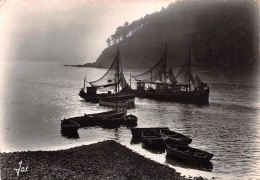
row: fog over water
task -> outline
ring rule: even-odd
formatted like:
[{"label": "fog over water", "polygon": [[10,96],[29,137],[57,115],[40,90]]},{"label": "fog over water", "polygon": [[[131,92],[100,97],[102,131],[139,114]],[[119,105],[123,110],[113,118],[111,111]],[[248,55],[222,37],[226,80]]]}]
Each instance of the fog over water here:
[{"label": "fog over water", "polygon": [[154,1],[147,3],[147,1],[133,1],[115,2],[109,1],[105,2],[75,1],[68,0],[62,1],[61,0],[55,1],[40,0],[28,1],[15,1],[9,0],[2,4],[0,14],[0,46],[1,50],[0,61],[62,61],[63,63],[82,64],[89,62],[94,62],[106,46],[106,39],[112,35],[118,26],[123,25],[126,21],[131,22],[144,16],[149,13],[160,11],[163,6],[166,7],[171,1]]}]

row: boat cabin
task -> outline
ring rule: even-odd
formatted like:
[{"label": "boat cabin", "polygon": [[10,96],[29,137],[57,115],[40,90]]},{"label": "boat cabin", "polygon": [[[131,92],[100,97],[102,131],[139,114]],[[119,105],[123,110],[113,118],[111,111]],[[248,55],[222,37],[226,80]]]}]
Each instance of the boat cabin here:
[{"label": "boat cabin", "polygon": [[160,90],[165,89],[165,85],[163,84],[157,84],[156,86],[156,90]]},{"label": "boat cabin", "polygon": [[137,82],[137,91],[145,91],[145,82],[139,82],[141,81]]},{"label": "boat cabin", "polygon": [[97,88],[95,87],[87,87],[87,94],[92,95],[96,95],[97,93]]}]

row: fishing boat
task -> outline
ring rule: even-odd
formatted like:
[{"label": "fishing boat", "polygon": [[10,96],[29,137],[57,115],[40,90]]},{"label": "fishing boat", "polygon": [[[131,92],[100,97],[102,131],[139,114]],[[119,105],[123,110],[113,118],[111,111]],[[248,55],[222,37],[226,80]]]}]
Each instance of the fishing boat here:
[{"label": "fishing boat", "polygon": [[62,132],[72,133],[77,132],[77,131],[80,127],[81,126],[77,123],[73,121],[68,119],[65,119],[61,121],[61,124]]},{"label": "fishing boat", "polygon": [[199,105],[205,105],[209,104],[209,86],[201,80],[196,71],[195,66],[191,64],[192,60],[192,56],[191,43],[189,47],[189,52],[183,65],[181,66],[179,71],[176,76],[175,76],[171,67],[167,67],[167,43],[165,46],[165,50],[163,55],[156,65],[147,71],[141,74],[133,76],[133,78],[137,83],[136,96],[140,98],[146,98],[153,99],[161,101],[178,102],[183,103],[193,103]]},{"label": "fishing boat", "polygon": [[169,156],[179,159],[181,159],[186,161],[190,161],[198,163],[206,163],[210,161],[213,156],[213,154],[194,148],[188,146],[176,145],[168,144],[167,143],[166,148],[167,155],[171,155]]},{"label": "fishing boat", "polygon": [[[134,105],[135,99],[135,95],[131,90],[131,88],[127,82],[124,75],[122,68],[119,50],[119,47],[115,57],[115,58],[107,72],[100,78],[98,80],[90,82],[88,83],[92,86],[90,87],[89,88],[90,94],[92,93],[94,98],[96,98],[96,91],[97,89],[102,92],[106,92],[99,95],[99,104],[104,106],[117,107],[133,107]],[[83,94],[86,92],[82,93]]]},{"label": "fishing boat", "polygon": [[151,130],[145,129],[147,130],[143,130],[142,133],[141,138],[142,136],[142,143],[149,147],[154,148],[158,148],[163,149],[165,147],[165,143],[163,138],[157,131]]},{"label": "fishing boat", "polygon": [[192,139],[182,134],[172,131],[168,129],[160,129],[160,133],[161,135],[164,139],[166,143],[175,144],[180,144],[187,145],[191,143],[192,141]]},{"label": "fishing boat", "polygon": [[85,87],[86,81],[86,76],[84,79],[84,84],[83,89],[82,87],[79,93],[79,96],[85,100],[85,101],[94,103],[98,103],[99,101],[100,94],[97,94],[97,88],[95,87]]}]

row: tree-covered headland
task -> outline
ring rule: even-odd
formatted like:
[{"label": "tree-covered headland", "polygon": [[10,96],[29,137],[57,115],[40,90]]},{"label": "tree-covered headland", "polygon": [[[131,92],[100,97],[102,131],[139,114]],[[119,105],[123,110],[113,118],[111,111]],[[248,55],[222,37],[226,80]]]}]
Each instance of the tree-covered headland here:
[{"label": "tree-covered headland", "polygon": [[114,57],[118,47],[120,47],[120,52],[123,66],[128,67],[151,67],[157,62],[163,53],[165,43],[168,43],[168,63],[172,65],[180,65],[184,61],[188,51],[187,45],[192,40],[192,48],[194,63],[217,69],[238,69],[246,66],[248,67],[253,66],[258,62],[259,48],[259,10],[258,3],[253,0],[221,0],[217,1],[207,0],[186,0],[173,2],[166,8],[162,8],[160,12],[155,12],[130,23],[126,22],[117,28],[114,34],[106,40],[108,46],[91,66],[100,67],[109,67]]}]

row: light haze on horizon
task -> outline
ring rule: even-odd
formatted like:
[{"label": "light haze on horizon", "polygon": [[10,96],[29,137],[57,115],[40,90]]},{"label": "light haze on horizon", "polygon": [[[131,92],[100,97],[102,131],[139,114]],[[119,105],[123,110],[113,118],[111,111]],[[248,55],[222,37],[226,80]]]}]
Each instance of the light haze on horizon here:
[{"label": "light haze on horizon", "polygon": [[106,47],[106,39],[114,33],[117,27],[123,25],[126,21],[130,23],[148,14],[161,10],[162,7],[167,7],[171,1],[164,0],[158,1],[128,1],[120,2],[116,1],[112,3],[111,1],[105,2],[97,2],[75,1],[70,0],[60,1],[35,0],[33,1],[19,1],[9,0],[1,5],[0,18],[0,44],[1,50],[0,57],[0,61],[4,62],[15,61],[28,61],[32,62],[37,61],[60,62],[63,64],[83,64],[89,62],[94,62]]}]

